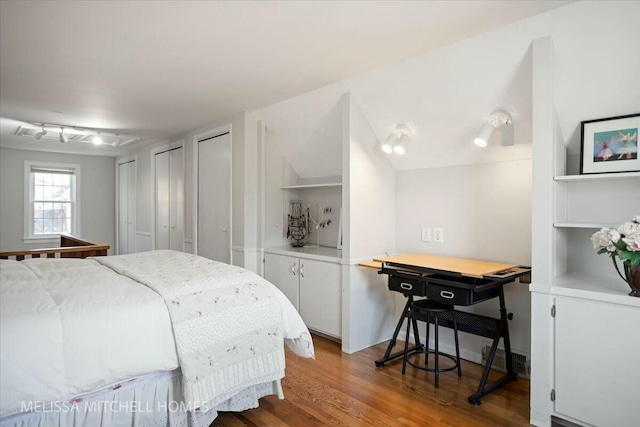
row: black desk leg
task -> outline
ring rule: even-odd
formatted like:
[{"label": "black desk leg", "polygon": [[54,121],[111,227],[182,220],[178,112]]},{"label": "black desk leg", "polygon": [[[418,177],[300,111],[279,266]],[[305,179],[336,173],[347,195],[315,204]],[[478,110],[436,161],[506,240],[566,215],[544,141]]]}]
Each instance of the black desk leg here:
[{"label": "black desk leg", "polygon": [[[393,335],[383,357],[375,362],[376,367],[384,367],[387,362],[403,356],[404,354],[404,350],[391,354],[392,351],[396,344],[397,337],[403,325],[405,318],[407,318],[407,321],[411,321],[408,317],[411,304],[414,298],[410,295],[406,295],[407,301],[398,322]],[[408,349],[409,354],[423,349],[423,346],[420,342],[417,326],[417,322],[413,318],[413,325],[415,345]],[[409,340],[409,337],[405,338]]]},{"label": "black desk leg", "polygon": [[[494,337],[491,349],[486,361],[486,364],[476,393],[468,397],[468,402],[476,406],[481,404],[480,398],[484,396],[496,388],[508,382],[517,380],[517,374],[513,371],[512,356],[508,327],[508,321],[503,289],[501,286],[499,290],[500,310],[500,317],[499,326]],[[505,357],[507,373],[497,380],[487,385],[488,378],[500,338],[504,338],[505,353]]]}]

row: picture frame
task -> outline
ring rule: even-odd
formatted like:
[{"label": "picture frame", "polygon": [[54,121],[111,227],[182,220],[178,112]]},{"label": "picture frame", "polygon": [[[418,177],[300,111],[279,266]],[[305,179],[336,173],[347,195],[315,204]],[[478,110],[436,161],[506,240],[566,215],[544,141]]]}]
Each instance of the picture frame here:
[{"label": "picture frame", "polygon": [[636,172],[640,171],[640,159],[638,153],[638,130],[640,130],[640,113],[629,115],[584,121],[581,124],[580,174],[590,174]]}]

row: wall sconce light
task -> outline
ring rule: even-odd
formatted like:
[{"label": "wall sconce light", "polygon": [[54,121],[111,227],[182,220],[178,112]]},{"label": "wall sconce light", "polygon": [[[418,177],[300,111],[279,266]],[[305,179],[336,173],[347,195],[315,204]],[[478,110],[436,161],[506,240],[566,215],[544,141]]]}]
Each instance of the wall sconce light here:
[{"label": "wall sconce light", "polygon": [[68,142],[68,138],[67,135],[64,134],[64,128],[61,128],[59,136],[59,141],[62,143],[66,143]]},{"label": "wall sconce light", "polygon": [[475,145],[483,148],[487,146],[494,129],[501,129],[501,146],[510,146],[514,145],[514,135],[512,119],[511,115],[503,111],[499,110],[491,114],[488,120],[482,127],[474,140]]},{"label": "wall sconce light", "polygon": [[409,127],[403,124],[399,124],[396,128],[387,138],[385,142],[381,146],[382,151],[388,154],[393,152],[399,155],[405,154],[406,145],[409,143],[410,137],[412,133]]}]

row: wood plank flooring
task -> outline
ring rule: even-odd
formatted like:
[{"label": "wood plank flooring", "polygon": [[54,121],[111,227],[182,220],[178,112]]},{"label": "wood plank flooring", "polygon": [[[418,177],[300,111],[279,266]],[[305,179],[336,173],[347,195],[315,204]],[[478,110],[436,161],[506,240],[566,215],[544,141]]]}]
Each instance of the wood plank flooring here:
[{"label": "wood plank flooring", "polygon": [[[401,361],[395,361],[382,368],[376,368],[373,362],[384,354],[386,342],[351,355],[341,353],[339,344],[314,335],[316,360],[300,358],[287,349],[286,375],[282,382],[285,396],[283,401],[271,395],[261,399],[259,408],[237,413],[221,413],[212,426],[226,427],[247,426],[289,426],[293,427],[316,426],[398,426],[421,427],[429,426],[456,427],[507,426],[529,426],[529,381],[520,379],[493,392],[482,399],[482,405],[476,407],[467,403],[467,397],[476,390],[482,371],[482,366],[470,362],[462,361],[462,379],[453,371],[440,374],[440,388],[435,390],[433,373],[427,373],[408,366],[406,376],[401,375]],[[490,379],[499,376],[500,372],[493,372]],[[441,365],[447,363],[446,359],[441,359]]]}]

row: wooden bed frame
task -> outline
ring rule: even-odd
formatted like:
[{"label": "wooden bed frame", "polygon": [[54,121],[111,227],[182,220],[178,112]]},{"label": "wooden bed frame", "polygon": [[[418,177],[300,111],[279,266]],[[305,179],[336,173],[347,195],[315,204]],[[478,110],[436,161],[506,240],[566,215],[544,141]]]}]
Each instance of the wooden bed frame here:
[{"label": "wooden bed frame", "polygon": [[68,235],[60,235],[60,247],[47,248],[17,251],[0,252],[0,259],[13,259],[21,261],[27,258],[84,258],[94,256],[106,256],[110,245],[96,243],[81,239]]}]

